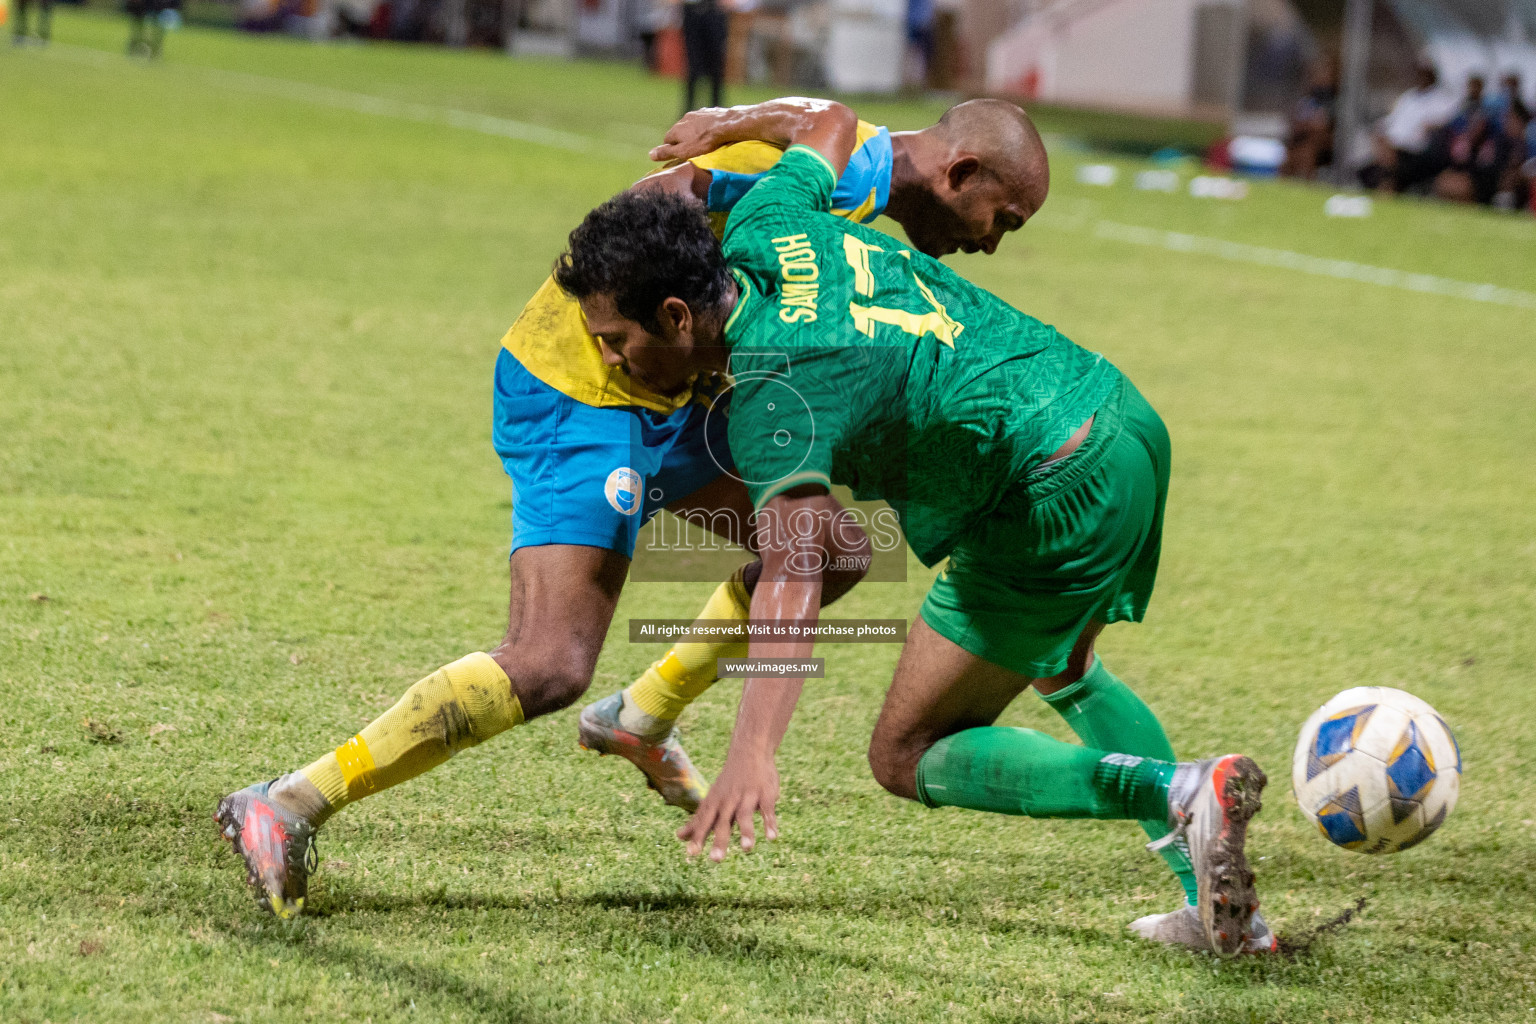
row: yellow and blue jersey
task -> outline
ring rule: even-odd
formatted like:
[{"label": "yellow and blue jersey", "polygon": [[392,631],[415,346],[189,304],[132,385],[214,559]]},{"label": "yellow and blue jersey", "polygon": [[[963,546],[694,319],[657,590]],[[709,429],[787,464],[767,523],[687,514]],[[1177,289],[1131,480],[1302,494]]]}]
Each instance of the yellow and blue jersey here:
[{"label": "yellow and blue jersey", "polygon": [[[649,390],[618,368],[605,365],[597,341],[588,331],[578,303],[562,292],[551,277],[544,282],[502,340],[502,345],[533,377],[582,404],[598,407],[636,407],[669,414],[688,404],[692,396],[668,397]],[[893,156],[888,130],[860,121],[857,130],[857,147],[832,195],[832,213],[863,223],[874,219],[883,211],[889,197]],[[746,142],[726,146],[690,161],[711,174],[707,203],[717,235],[722,233],[730,210],[783,155],[783,151],[765,142]]]},{"label": "yellow and blue jersey", "polygon": [[[888,130],[860,121],[857,130],[857,146],[835,187],[831,203],[832,212],[859,223],[869,222],[883,211],[889,198],[893,153]],[[776,165],[784,151],[765,142],[746,142],[727,146],[690,161],[711,173],[707,204],[719,234],[723,234],[724,217],[748,191]]]}]

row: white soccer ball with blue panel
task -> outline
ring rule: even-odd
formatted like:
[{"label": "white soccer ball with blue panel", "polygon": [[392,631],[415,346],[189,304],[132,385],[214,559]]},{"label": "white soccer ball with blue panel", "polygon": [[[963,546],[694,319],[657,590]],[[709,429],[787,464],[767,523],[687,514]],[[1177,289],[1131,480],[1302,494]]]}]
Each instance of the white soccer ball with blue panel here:
[{"label": "white soccer ball with blue panel", "polygon": [[1356,687],[1338,694],[1313,713],[1301,730],[1293,760],[1293,790],[1301,809],[1329,841],[1347,850],[1373,854],[1398,852],[1423,841],[1443,823],[1457,803],[1462,765],[1458,744],[1444,719],[1426,702],[1404,691],[1386,687]]}]

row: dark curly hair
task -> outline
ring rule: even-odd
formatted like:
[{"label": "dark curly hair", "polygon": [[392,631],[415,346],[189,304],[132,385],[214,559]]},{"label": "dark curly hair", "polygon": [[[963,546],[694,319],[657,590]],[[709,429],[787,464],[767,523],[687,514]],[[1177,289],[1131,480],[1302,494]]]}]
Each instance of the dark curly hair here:
[{"label": "dark curly hair", "polygon": [[696,201],[651,189],[622,193],[593,210],[569,236],[569,249],[555,262],[554,277],[561,289],[579,300],[599,293],[611,296],[619,313],[655,333],[661,330],[656,314],[664,298],[679,297],[697,313],[722,301],[730,282],[723,255],[702,208]]}]

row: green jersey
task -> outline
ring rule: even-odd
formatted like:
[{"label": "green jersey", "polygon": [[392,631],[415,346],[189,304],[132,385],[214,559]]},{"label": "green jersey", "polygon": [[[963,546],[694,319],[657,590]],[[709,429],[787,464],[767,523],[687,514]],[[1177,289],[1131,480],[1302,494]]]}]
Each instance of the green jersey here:
[{"label": "green jersey", "polygon": [[913,551],[929,566],[947,556],[967,530],[991,512],[1008,488],[1060,447],[1098,408],[1122,378],[1115,366],[890,236],[826,213],[838,177],[824,158],[806,147],[793,147],[736,206],[727,224],[722,247],[742,294],[724,330],[734,379],[729,414],[729,442],[738,470],[758,508],[786,489],[808,483],[847,485],[860,500],[884,499],[896,510]]}]

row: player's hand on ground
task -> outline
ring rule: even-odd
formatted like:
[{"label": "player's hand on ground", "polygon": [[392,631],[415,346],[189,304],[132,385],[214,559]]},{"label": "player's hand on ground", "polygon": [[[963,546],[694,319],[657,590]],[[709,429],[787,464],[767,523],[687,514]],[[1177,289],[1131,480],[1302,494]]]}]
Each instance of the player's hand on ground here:
[{"label": "player's hand on ground", "polygon": [[685,843],[687,855],[693,857],[701,853],[714,834],[708,857],[713,861],[721,862],[727,853],[734,824],[740,835],[740,846],[743,852],[750,851],[756,843],[755,815],[762,814],[765,839],[774,840],[778,834],[775,809],[779,793],[779,779],[775,763],[771,757],[734,760],[728,757],[723,770],[688,823],[678,830],[677,837]]},{"label": "player's hand on ground", "polygon": [[729,108],[714,107],[692,111],[686,114],[667,131],[662,145],[651,149],[650,158],[654,161],[680,161],[709,153],[728,141],[721,132],[735,117]]}]

